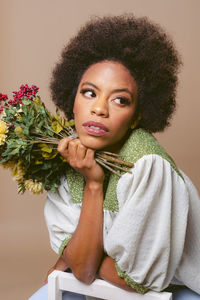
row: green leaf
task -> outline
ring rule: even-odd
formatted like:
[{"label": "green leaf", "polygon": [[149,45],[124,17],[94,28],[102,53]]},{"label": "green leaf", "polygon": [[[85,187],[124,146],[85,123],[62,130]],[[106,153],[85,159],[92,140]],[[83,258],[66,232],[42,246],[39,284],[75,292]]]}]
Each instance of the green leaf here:
[{"label": "green leaf", "polygon": [[22,102],[25,106],[26,105],[32,104],[32,101],[28,99],[24,98],[23,97]]},{"label": "green leaf", "polygon": [[24,135],[29,136],[29,128],[28,127],[24,127],[23,131],[22,132]]}]

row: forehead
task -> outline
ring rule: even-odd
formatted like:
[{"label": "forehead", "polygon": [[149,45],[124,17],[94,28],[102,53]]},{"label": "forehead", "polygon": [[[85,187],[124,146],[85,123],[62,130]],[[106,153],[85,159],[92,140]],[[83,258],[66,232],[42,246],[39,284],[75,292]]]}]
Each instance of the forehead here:
[{"label": "forehead", "polygon": [[84,73],[81,79],[80,85],[81,84],[85,82],[90,82],[95,84],[101,87],[101,86],[105,87],[107,86],[116,88],[116,87],[120,88],[124,87],[129,88],[132,90],[137,88],[137,85],[133,77],[130,72],[124,65],[119,62],[111,61],[104,61],[93,64],[89,67]]}]

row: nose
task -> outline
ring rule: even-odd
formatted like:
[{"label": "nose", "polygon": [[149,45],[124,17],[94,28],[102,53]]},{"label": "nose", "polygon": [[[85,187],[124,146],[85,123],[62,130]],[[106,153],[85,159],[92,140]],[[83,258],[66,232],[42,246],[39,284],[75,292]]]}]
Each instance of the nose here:
[{"label": "nose", "polygon": [[94,102],[91,108],[91,112],[92,114],[96,114],[98,116],[104,117],[108,117],[109,113],[107,99],[106,99],[103,97],[99,98],[97,98]]}]

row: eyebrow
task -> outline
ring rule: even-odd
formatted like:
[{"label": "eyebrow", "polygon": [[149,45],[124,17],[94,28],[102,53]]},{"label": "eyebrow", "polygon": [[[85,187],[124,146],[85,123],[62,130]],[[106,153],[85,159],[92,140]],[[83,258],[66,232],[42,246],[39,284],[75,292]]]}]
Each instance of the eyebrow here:
[{"label": "eyebrow", "polygon": [[82,87],[84,85],[89,85],[100,91],[100,89],[94,84],[90,82],[86,81],[87,82],[83,82],[81,86]]},{"label": "eyebrow", "polygon": [[[128,89],[126,88],[122,88],[120,89],[116,89],[112,90],[112,93],[117,92],[126,92],[130,94],[133,99],[134,97],[133,93]],[[82,87],[84,85],[89,85],[91,86],[99,91],[101,90],[94,84],[90,82],[86,81],[87,82],[83,82],[81,86]]]}]

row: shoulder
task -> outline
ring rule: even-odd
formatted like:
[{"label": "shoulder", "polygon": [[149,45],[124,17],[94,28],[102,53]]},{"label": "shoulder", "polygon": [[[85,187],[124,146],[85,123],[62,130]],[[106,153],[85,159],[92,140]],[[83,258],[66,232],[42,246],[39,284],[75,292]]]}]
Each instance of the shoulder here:
[{"label": "shoulder", "polygon": [[151,155],[155,155],[162,158],[170,163],[171,167],[181,176],[182,176],[177,167],[174,161],[170,155],[167,152],[159,143],[154,136],[143,129],[137,129],[132,132],[132,133],[124,145],[120,153],[125,159],[126,160],[135,163],[139,160],[144,157],[148,157],[148,161],[149,160],[151,159]]},{"label": "shoulder", "polygon": [[180,183],[184,183],[185,181],[184,175],[185,176],[180,169],[174,167],[170,161],[163,157],[157,154],[146,154],[148,155],[144,155],[135,162],[133,168],[129,171],[132,173],[128,173],[128,172],[121,176],[119,180],[118,184],[122,184],[128,181],[142,181],[146,179],[147,180],[148,180],[149,185],[155,178],[160,180],[158,181],[167,181],[168,179],[169,178],[180,179]]},{"label": "shoulder", "polygon": [[147,201],[147,199],[151,199],[152,202],[159,198],[160,203],[162,202],[169,201],[182,198],[183,205],[187,206],[188,200],[188,191],[187,186],[180,171],[175,169],[170,162],[161,156],[156,154],[149,154],[143,156],[135,162],[134,166],[131,170],[131,174],[126,172],[119,180],[117,186],[117,195],[120,206],[129,199],[135,200],[136,202],[138,198],[140,202]]}]

